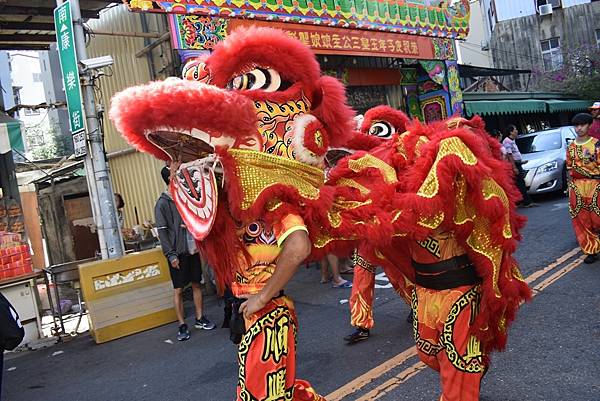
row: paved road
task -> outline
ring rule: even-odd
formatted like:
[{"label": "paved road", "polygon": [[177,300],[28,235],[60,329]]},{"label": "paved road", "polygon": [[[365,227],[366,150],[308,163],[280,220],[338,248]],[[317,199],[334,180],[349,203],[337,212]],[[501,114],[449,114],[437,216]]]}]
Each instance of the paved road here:
[{"label": "paved road", "polygon": [[[549,197],[540,200],[541,207],[522,210],[530,218],[517,256],[526,277],[550,265],[550,269],[531,283],[539,290],[533,301],[522,308],[517,321],[512,328],[506,353],[494,355],[492,368],[485,378],[482,389],[482,401],[600,401],[600,262],[594,265],[583,265],[571,230],[565,197]],[[228,341],[226,330],[194,332],[190,341],[181,344],[175,341],[175,326],[169,325],[102,345],[95,345],[86,334],[69,343],[11,358],[5,363],[3,400],[15,401],[36,400],[59,401],[180,401],[218,401],[234,399],[237,370],[235,347]],[[316,389],[331,401],[367,400],[436,400],[439,395],[438,378],[432,371],[422,368],[411,349],[413,345],[411,326],[405,321],[409,308],[387,288],[376,289],[375,319],[376,327],[370,340],[354,346],[345,346],[340,338],[349,331],[348,305],[339,303],[349,297],[349,290],[334,289],[319,283],[319,272],[314,268],[300,270],[287,291],[295,299],[300,321],[298,377],[310,380]],[[208,315],[216,321],[221,319],[220,309],[213,298],[208,300]],[[379,284],[386,286],[385,277]]]}]

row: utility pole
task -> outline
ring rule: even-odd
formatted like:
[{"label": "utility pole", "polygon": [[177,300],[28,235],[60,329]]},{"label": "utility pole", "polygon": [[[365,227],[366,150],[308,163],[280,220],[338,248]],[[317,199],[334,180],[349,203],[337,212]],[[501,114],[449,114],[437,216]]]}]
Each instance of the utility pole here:
[{"label": "utility pole", "polygon": [[[103,135],[98,119],[98,115],[94,96],[93,81],[94,77],[91,68],[78,68],[81,79],[85,118],[87,122],[87,130],[86,141],[88,145],[84,161],[90,198],[99,239],[102,259],[115,258],[122,256],[124,252],[124,248],[116,211],[113,192],[107,163],[104,152]],[[69,0],[73,25],[73,36],[76,52],[77,65],[81,66],[80,61],[88,59],[79,0]],[[64,1],[58,0],[57,6],[63,5]]]}]

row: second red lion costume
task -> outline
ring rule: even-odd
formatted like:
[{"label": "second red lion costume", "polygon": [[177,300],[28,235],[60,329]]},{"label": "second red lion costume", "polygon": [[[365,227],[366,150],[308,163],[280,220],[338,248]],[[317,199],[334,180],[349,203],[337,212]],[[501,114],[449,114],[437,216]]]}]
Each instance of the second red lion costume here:
[{"label": "second red lion costume", "polygon": [[[480,382],[489,364],[489,352],[504,348],[508,326],[521,302],[530,297],[529,288],[521,277],[517,264],[511,255],[515,250],[523,220],[515,214],[515,201],[518,195],[512,183],[509,166],[501,160],[499,146],[485,131],[480,120],[468,121],[456,118],[426,126],[418,122],[408,123],[402,113],[386,107],[378,107],[366,113],[362,132],[372,135],[387,131],[391,137],[374,147],[362,138],[368,153],[360,152],[342,161],[331,172],[331,185],[345,185],[362,186],[365,193],[381,193],[383,181],[392,184],[396,192],[393,202],[394,217],[413,227],[405,231],[397,229],[391,243],[384,247],[371,240],[360,245],[351,302],[352,325],[366,328],[372,327],[373,265],[381,265],[399,294],[411,304],[414,318],[414,334],[420,359],[441,374],[442,401],[474,401],[479,399]],[[359,160],[370,165],[370,173],[357,174],[355,165]]]}]

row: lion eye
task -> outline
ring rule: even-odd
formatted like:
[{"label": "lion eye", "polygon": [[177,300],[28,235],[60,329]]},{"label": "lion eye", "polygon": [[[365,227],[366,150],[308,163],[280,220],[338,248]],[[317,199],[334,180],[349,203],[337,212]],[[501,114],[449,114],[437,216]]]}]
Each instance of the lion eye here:
[{"label": "lion eye", "polygon": [[267,92],[274,92],[280,90],[284,90],[290,87],[291,83],[282,80],[280,74],[273,69],[257,68],[247,73],[237,76],[228,83],[227,88],[235,90],[261,90]]},{"label": "lion eye", "polygon": [[395,132],[395,128],[388,123],[384,121],[380,121],[372,124],[369,130],[369,134],[375,136],[382,138],[388,138],[392,136]]}]

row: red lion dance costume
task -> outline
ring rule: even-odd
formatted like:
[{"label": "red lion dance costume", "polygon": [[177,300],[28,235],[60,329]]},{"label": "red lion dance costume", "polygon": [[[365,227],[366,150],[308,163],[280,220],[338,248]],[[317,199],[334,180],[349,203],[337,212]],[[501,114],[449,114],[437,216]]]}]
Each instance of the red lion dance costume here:
[{"label": "red lion dance costume", "polygon": [[[329,146],[342,146],[351,135],[353,112],[347,105],[343,87],[335,78],[321,77],[319,65],[310,49],[278,30],[249,29],[237,31],[220,44],[206,60],[189,63],[184,70],[186,80],[172,79],[126,90],[113,98],[111,116],[126,139],[140,150],[149,152],[161,159],[183,162],[170,186],[171,193],[190,231],[198,239],[215,272],[219,285],[231,287],[234,296],[265,304],[259,311],[245,316],[246,331],[241,340],[238,358],[240,365],[237,400],[323,400],[306,382],[295,379],[295,356],[297,321],[292,300],[272,286],[282,263],[302,250],[285,251],[292,236],[307,235],[306,215],[301,205],[304,200],[316,201],[324,181],[324,157]],[[212,165],[217,159],[222,166],[224,191],[219,190]]]},{"label": "red lion dance costume", "polygon": [[[354,274],[352,292],[349,300],[351,313],[351,325],[359,329],[356,334],[348,336],[350,342],[367,338],[370,329],[374,326],[373,311],[373,305],[375,282],[375,274],[376,266],[369,262],[362,254],[361,249],[353,256],[354,262]],[[348,145],[351,149],[370,150],[376,148],[389,140],[397,137],[396,133],[404,133],[410,121],[405,114],[388,106],[378,106],[366,112],[360,127],[360,134],[355,136]],[[383,264],[384,271],[394,289],[408,301],[411,294],[405,292],[409,286],[400,270],[389,264]],[[363,336],[358,335],[364,332]]]},{"label": "red lion dance costume", "polygon": [[[181,163],[169,188],[190,232],[200,241],[203,251],[214,269],[219,285],[230,287],[236,297],[247,299],[240,308],[244,315],[246,330],[239,347],[238,400],[323,400],[306,382],[295,379],[295,352],[297,324],[293,303],[281,290],[305,256],[316,259],[329,252],[344,253],[359,247],[369,261],[399,272],[401,292],[409,298],[416,278],[408,251],[418,241],[423,244],[443,234],[453,233],[452,249],[462,247],[482,280],[474,289],[446,295],[438,291],[445,305],[451,297],[458,299],[457,324],[482,344],[484,352],[504,346],[507,327],[528,290],[511,255],[516,245],[520,222],[513,213],[514,195],[505,163],[494,157],[500,150],[483,140],[483,128],[475,121],[471,127],[411,124],[408,132],[366,152],[359,152],[341,161],[332,172],[331,183],[324,184],[324,159],[328,148],[346,148],[353,140],[353,111],[347,106],[343,86],[335,79],[321,76],[317,61],[310,49],[278,30],[252,29],[234,31],[205,61],[198,60],[184,68],[185,81],[173,78],[125,90],[114,97],[110,116],[130,144],[161,159]],[[477,365],[458,348],[451,359],[469,369]],[[463,310],[472,310],[465,322]],[[476,340],[468,341],[475,350]]]},{"label": "red lion dance costume", "polygon": [[[351,301],[351,321],[353,325],[367,329],[373,326],[372,309],[374,278],[374,265],[381,265],[396,290],[412,306],[414,334],[420,359],[441,374],[442,401],[470,401],[479,399],[480,382],[489,364],[489,352],[505,347],[507,329],[522,301],[530,297],[529,288],[523,280],[512,256],[520,237],[517,231],[525,221],[514,213],[518,193],[513,186],[509,167],[500,157],[499,143],[486,133],[480,119],[467,120],[454,118],[426,126],[418,122],[410,123],[404,114],[383,105],[367,111],[361,130],[363,136],[352,140],[351,146],[368,150],[342,160],[330,174],[330,185],[352,185],[361,189],[368,196],[387,192],[383,183],[394,185],[396,193],[392,201],[393,219],[411,227],[406,231],[395,229],[391,242],[383,246],[375,241],[362,242],[356,260],[355,277]],[[363,164],[363,172],[356,174],[358,163]],[[370,165],[367,179],[364,164]]]}]

